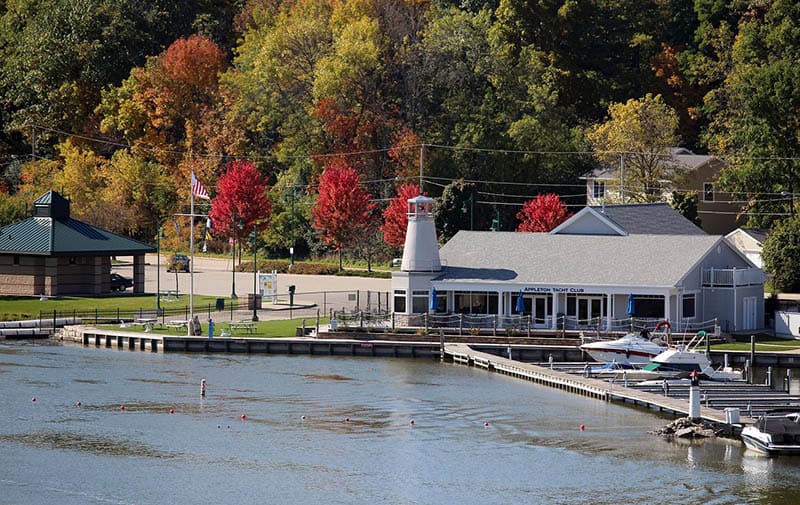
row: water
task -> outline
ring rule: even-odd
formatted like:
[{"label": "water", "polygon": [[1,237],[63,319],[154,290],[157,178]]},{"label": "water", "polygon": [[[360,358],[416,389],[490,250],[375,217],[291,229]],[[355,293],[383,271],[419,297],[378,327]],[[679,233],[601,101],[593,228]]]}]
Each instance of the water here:
[{"label": "water", "polygon": [[[349,504],[669,503],[674,504],[797,503],[795,491],[800,481],[800,458],[768,458],[747,453],[739,442],[716,440],[693,444],[668,442],[647,433],[669,422],[653,413],[577,396],[477,369],[422,360],[289,356],[205,355],[161,354],[26,343],[0,345],[0,504],[113,504],[214,503]],[[207,380],[207,397],[200,398],[200,379]]]}]

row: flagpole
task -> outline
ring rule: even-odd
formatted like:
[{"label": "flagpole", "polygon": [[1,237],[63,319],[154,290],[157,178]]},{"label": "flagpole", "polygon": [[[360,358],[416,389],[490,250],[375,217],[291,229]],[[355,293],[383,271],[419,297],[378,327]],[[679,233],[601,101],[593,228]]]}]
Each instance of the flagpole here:
[{"label": "flagpole", "polygon": [[[193,306],[193,285],[194,263],[194,248],[193,229],[194,207],[194,189],[193,185],[194,181],[190,179],[190,227],[189,225],[190,233],[190,282],[189,313],[189,322],[187,326],[189,336],[192,336],[192,330],[194,326],[193,321],[194,321]],[[191,179],[194,179],[194,174],[192,171]]]}]

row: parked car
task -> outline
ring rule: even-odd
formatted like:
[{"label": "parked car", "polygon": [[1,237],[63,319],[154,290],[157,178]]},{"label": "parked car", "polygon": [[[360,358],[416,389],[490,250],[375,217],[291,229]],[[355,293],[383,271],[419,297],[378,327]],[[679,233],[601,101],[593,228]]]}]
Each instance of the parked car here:
[{"label": "parked car", "polygon": [[132,279],[127,278],[115,273],[111,273],[110,286],[110,291],[125,291],[128,287],[132,287],[133,283]]},{"label": "parked car", "polygon": [[170,272],[189,272],[190,268],[190,259],[186,255],[182,254],[174,254],[169,257],[167,264],[167,271]]}]

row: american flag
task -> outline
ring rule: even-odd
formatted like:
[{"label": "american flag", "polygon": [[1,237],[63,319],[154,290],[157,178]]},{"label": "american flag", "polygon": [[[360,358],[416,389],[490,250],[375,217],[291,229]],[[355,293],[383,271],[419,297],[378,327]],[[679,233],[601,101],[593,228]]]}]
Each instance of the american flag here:
[{"label": "american flag", "polygon": [[200,181],[196,178],[193,172],[191,174],[191,186],[192,194],[196,197],[201,199],[210,200],[210,197]]}]

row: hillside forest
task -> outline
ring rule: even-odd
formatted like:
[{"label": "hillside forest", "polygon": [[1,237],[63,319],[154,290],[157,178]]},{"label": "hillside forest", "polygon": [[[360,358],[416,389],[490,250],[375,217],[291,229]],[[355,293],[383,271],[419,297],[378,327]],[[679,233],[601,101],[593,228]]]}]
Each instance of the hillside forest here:
[{"label": "hillside forest", "polygon": [[[140,0],[4,0],[0,4],[0,226],[27,217],[34,199],[52,188],[70,199],[73,218],[153,244],[159,235],[165,248],[186,249],[190,228],[209,250],[225,253],[233,236],[240,245],[254,240],[267,256],[304,258],[335,252],[359,258],[392,258],[402,245],[406,198],[422,193],[437,199],[437,227],[444,241],[460,229],[529,230],[539,214],[566,216],[586,203],[586,181],[580,177],[599,166],[646,153],[659,159],[673,146],[720,157],[726,163],[718,184],[737,198],[748,224],[791,232],[797,229],[794,194],[800,186],[800,3],[784,0]],[[655,163],[648,177],[623,181],[633,201],[654,201],[665,178]],[[188,219],[192,173],[211,196],[195,199],[195,211],[210,218]],[[697,198],[670,180],[678,201]]]}]

